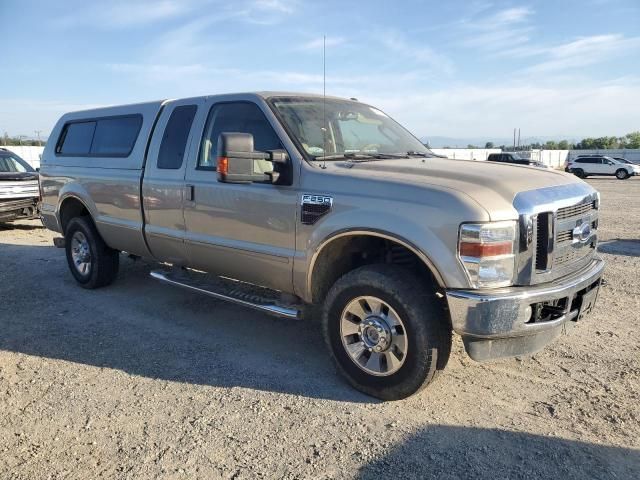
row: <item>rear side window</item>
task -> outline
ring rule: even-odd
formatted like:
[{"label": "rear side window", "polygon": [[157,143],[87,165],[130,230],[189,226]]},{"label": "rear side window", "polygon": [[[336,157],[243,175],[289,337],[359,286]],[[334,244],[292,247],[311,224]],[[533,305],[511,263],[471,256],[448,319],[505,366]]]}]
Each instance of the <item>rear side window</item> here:
[{"label": "rear side window", "polygon": [[107,117],[70,123],[64,127],[56,148],[56,153],[61,155],[80,156],[127,157],[132,151],[138,136],[142,123],[142,115],[129,115],[131,116]]},{"label": "rear side window", "polygon": [[93,122],[79,122],[66,125],[61,136],[61,140],[58,145],[56,152],[64,155],[79,155],[88,154],[90,150],[96,125],[96,122],[92,121]]},{"label": "rear side window", "polygon": [[109,156],[128,156],[133,148],[139,132],[142,121],[141,116],[134,116],[132,117],[125,117],[102,119],[98,120],[93,141],[90,152],[91,154]]},{"label": "rear side window", "polygon": [[187,144],[189,134],[197,108],[196,105],[177,106],[172,112],[164,132],[159,152],[157,164],[159,169],[179,169],[182,165]]}]

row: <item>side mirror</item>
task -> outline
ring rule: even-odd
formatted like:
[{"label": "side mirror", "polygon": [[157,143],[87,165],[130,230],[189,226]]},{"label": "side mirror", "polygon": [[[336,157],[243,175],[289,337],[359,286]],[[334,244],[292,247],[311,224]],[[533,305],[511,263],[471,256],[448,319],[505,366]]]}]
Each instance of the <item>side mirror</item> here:
[{"label": "side mirror", "polygon": [[254,140],[252,134],[242,133],[221,133],[218,140],[217,155],[218,159],[217,164],[218,180],[227,183],[248,183],[256,181],[264,181],[264,174],[258,174],[254,173],[254,164],[255,160],[268,160],[268,155],[264,153],[254,151]]},{"label": "side mirror", "polygon": [[279,178],[279,173],[272,168],[270,172],[257,173],[255,167],[255,161],[267,161],[273,164],[285,164],[288,160],[288,156],[285,150],[275,150],[268,152],[255,152],[254,147],[254,139],[252,134],[229,132],[220,134],[218,141],[217,155],[218,159],[217,163],[218,181],[228,183],[245,183],[270,181],[275,184]]}]

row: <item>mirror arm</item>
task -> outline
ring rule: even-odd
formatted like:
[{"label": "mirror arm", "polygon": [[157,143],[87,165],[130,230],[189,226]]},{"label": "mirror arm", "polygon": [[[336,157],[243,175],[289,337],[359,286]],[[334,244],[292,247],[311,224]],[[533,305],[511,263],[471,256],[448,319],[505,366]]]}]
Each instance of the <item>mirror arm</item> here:
[{"label": "mirror arm", "polygon": [[282,164],[286,163],[289,159],[288,153],[284,150],[278,149],[280,150],[273,150],[267,151],[268,158],[267,159],[274,163],[277,163]]}]

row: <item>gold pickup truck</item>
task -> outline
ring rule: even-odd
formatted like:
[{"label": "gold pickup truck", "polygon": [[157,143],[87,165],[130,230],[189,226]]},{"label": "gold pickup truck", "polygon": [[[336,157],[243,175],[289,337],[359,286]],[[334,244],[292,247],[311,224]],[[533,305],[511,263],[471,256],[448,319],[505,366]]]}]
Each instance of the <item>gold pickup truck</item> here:
[{"label": "gold pickup truck", "polygon": [[320,312],[327,346],[340,372],[357,389],[382,399],[402,399],[427,386],[448,361],[453,331],[462,336],[467,353],[477,361],[534,353],[560,334],[565,325],[581,319],[593,309],[604,265],[596,253],[600,195],[584,181],[564,172],[490,162],[457,161],[437,157],[416,138],[378,108],[353,100],[304,94],[265,92],[208,96],[104,108],[65,114],[55,125],[43,155],[41,171],[42,217],[45,226],[64,235],[55,242],[64,247],[71,273],[83,288],[96,288],[110,284],[117,276],[120,252],[154,259],[164,265],[151,276],[163,282],[272,314],[298,319],[308,312]]}]

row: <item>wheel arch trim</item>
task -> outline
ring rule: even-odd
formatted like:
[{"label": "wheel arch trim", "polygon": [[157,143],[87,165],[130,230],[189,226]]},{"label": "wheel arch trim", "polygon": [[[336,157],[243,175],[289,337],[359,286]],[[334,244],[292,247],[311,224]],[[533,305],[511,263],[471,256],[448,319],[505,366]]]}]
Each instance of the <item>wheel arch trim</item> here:
[{"label": "wheel arch trim", "polygon": [[323,239],[315,249],[310,261],[306,281],[306,292],[307,298],[312,298],[312,285],[313,275],[317,260],[324,249],[328,246],[335,240],[349,236],[371,236],[395,242],[406,248],[417,256],[431,272],[439,287],[445,288],[444,278],[431,259],[421,250],[412,243],[402,237],[383,230],[357,228],[359,229],[347,229],[334,232]]},{"label": "wheel arch trim", "polygon": [[77,201],[84,206],[84,207],[89,213],[93,220],[94,217],[94,213],[86,201],[80,196],[74,192],[68,192],[61,196],[56,213],[56,218],[61,229],[64,230],[64,225],[63,227],[61,215],[64,204],[69,200],[73,200]]}]

